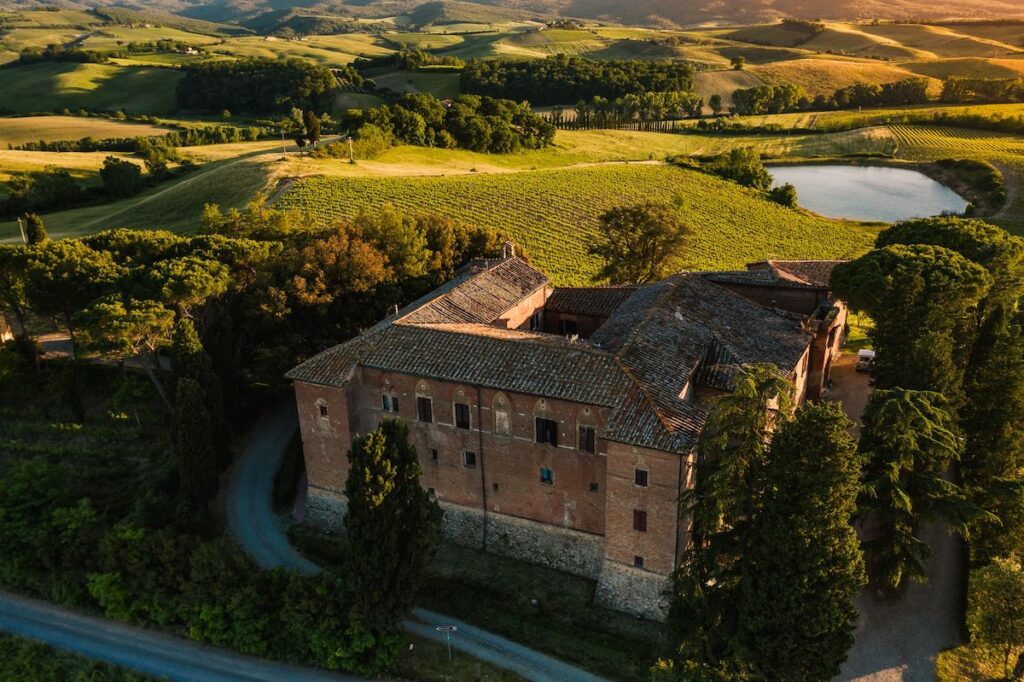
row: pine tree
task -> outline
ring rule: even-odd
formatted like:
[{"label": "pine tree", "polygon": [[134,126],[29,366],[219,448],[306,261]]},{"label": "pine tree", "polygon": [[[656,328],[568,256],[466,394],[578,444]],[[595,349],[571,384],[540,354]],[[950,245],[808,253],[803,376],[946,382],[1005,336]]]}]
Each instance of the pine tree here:
[{"label": "pine tree", "polygon": [[38,214],[32,213],[25,214],[25,233],[28,244],[39,244],[48,240],[48,235],[42,219]]},{"label": "pine tree", "polygon": [[859,485],[860,461],[848,431],[850,425],[839,404],[823,402],[803,406],[774,436],[762,481],[763,495],[744,546],[740,619],[753,667],[769,679],[794,682],[827,681],[836,676],[851,646],[857,613],[853,601],[867,579],[856,533],[851,524]]},{"label": "pine tree", "polygon": [[694,541],[673,577],[673,590],[669,621],[679,648],[672,663],[684,667],[683,678],[716,676],[735,681],[750,673],[745,658],[739,614],[741,595],[741,557],[742,543],[760,495],[762,472],[765,465],[772,431],[789,417],[792,386],[773,365],[753,365],[744,368],[737,375],[733,392],[716,399],[701,442],[695,492],[681,499],[684,509],[694,520]]},{"label": "pine tree", "polygon": [[922,522],[933,517],[939,518],[955,529],[962,530],[982,516],[979,509],[968,501],[964,491],[945,476],[952,462],[959,458],[962,447],[947,400],[938,393],[897,389],[881,390],[876,389],[870,398],[863,417],[864,426],[859,443],[860,452],[865,459],[864,482],[858,503],[859,512],[872,536],[864,544],[872,575],[882,588],[893,591],[899,588],[907,577],[922,582],[926,581],[925,563],[930,553],[928,546],[916,536]]},{"label": "pine tree", "polygon": [[206,407],[203,389],[197,381],[186,377],[178,380],[175,405],[175,446],[176,462],[182,496],[199,505],[209,499],[215,485],[217,469],[212,443],[210,420]]},{"label": "pine tree", "polygon": [[350,626],[345,643],[338,651],[338,666],[366,676],[376,676],[394,664],[402,639],[402,621],[412,608],[424,574],[440,535],[441,509],[419,485],[420,468],[415,448],[409,443],[407,427],[401,420],[390,419],[382,422],[378,429],[354,441],[348,455],[351,466],[345,489],[348,505],[346,518],[347,546],[345,569],[351,592]]}]

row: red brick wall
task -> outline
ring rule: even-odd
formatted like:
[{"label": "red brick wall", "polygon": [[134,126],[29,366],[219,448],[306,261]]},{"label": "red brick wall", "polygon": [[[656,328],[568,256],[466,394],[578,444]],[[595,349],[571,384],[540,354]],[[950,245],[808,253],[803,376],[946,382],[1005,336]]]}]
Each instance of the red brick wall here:
[{"label": "red brick wall", "polygon": [[[636,555],[643,558],[643,569],[668,575],[675,567],[679,539],[677,535],[678,496],[689,469],[687,462],[676,455],[609,442],[607,482],[608,492],[606,523],[605,551],[607,559],[632,566]],[[647,511],[647,530],[643,532],[634,529],[634,510]],[[647,471],[648,484],[645,488],[635,484],[635,473],[638,468]]]},{"label": "red brick wall", "polygon": [[[343,389],[296,382],[295,388],[300,429],[308,478],[311,485],[342,492],[346,481],[349,468],[347,454],[351,444],[350,415],[347,392]],[[327,405],[327,417],[321,417],[320,403]]]},{"label": "red brick wall", "polygon": [[520,302],[514,307],[504,313],[495,321],[494,326],[512,329],[530,329],[530,320],[534,312],[542,308],[551,292],[551,286],[544,286]]}]

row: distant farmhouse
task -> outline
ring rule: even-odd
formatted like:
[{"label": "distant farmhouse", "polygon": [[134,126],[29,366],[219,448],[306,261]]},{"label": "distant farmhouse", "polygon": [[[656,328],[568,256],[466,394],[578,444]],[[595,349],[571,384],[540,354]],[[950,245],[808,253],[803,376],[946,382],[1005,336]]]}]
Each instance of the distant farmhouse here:
[{"label": "distant farmhouse", "polygon": [[343,492],[348,471],[347,452],[353,435],[373,430],[383,418],[401,417],[408,425],[423,467],[422,482],[445,508],[445,535],[458,542],[595,579],[598,600],[606,606],[654,618],[664,617],[662,592],[689,539],[689,528],[676,511],[680,492],[694,485],[696,445],[709,412],[702,399],[730,391],[737,368],[747,363],[775,363],[796,384],[798,401],[821,397],[844,334],[846,309],[829,298],[828,281],[834,261],[767,261],[736,272],[682,273],[643,287],[553,288],[547,276],[507,251],[505,259],[471,263],[451,281],[348,342],[323,352],[292,370],[309,482],[307,508],[310,518],[325,524],[339,524],[345,508]]}]

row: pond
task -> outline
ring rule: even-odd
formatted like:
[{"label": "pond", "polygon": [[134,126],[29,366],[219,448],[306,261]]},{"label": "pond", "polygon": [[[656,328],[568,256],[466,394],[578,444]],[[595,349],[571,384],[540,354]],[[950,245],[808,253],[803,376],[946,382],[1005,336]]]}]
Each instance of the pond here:
[{"label": "pond", "polygon": [[774,176],[776,186],[789,183],[797,188],[799,206],[828,217],[868,221],[890,222],[949,213],[962,213],[968,205],[964,199],[947,187],[916,170],[879,166],[827,165],[803,165],[799,166],[770,166],[766,169]]}]

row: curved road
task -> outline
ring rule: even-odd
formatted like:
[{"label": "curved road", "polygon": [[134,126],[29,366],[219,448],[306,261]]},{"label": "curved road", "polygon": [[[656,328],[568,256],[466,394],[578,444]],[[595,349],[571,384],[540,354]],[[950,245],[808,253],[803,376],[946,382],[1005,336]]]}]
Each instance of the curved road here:
[{"label": "curved road", "polygon": [[[235,464],[227,498],[228,519],[231,530],[245,549],[259,565],[265,568],[282,567],[291,568],[306,574],[315,574],[320,568],[300,555],[289,543],[282,522],[272,511],[272,494],[274,478],[281,465],[289,441],[297,428],[297,417],[294,402],[289,401],[262,417],[251,431]],[[435,630],[438,625],[456,625],[458,629],[450,641],[453,648],[537,682],[596,682],[601,679],[589,673],[463,622],[424,609],[414,609],[414,620],[405,623],[408,630],[422,637],[444,643],[444,634]]]},{"label": "curved road", "polygon": [[217,649],[179,638],[103,619],[82,615],[35,600],[0,592],[0,630],[38,641],[88,657],[158,677],[183,682],[281,682],[345,682],[357,679],[273,663]]}]

